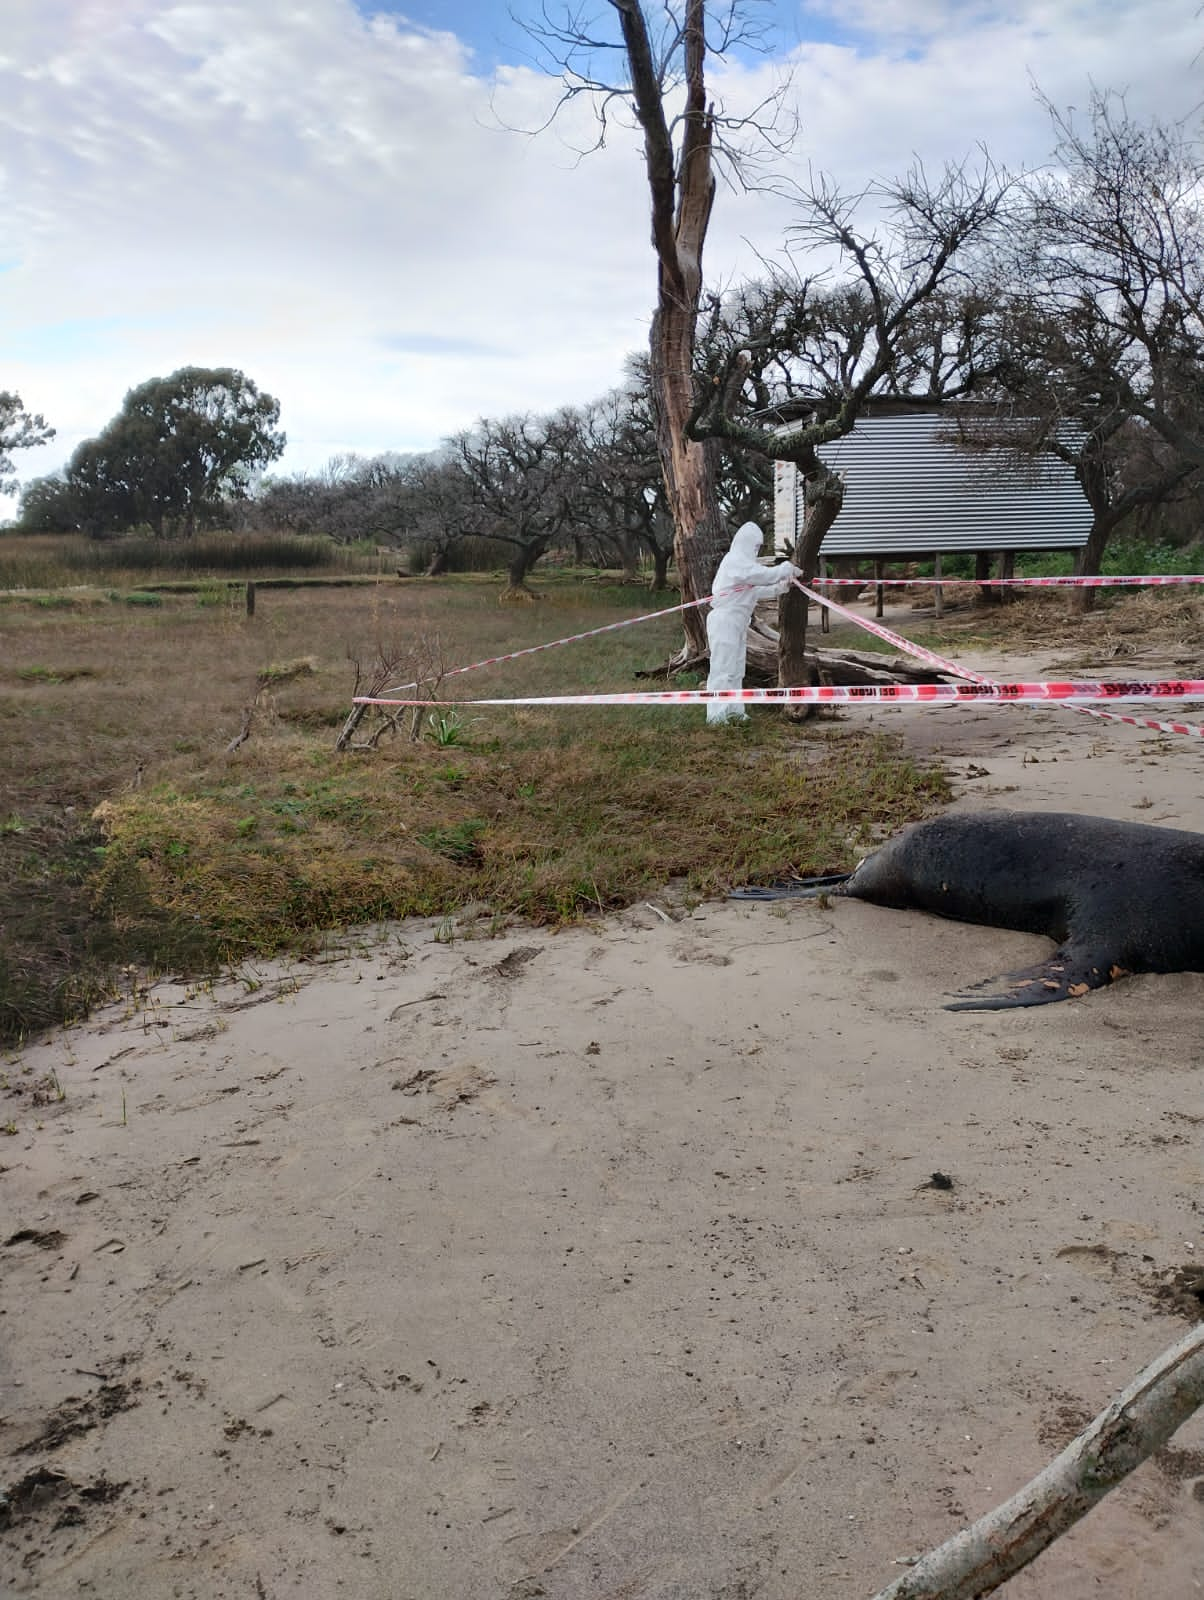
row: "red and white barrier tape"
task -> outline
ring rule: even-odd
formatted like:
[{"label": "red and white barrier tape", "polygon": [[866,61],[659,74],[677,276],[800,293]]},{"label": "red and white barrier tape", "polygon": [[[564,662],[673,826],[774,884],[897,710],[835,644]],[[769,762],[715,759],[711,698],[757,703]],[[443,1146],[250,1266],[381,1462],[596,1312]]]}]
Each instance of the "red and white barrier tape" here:
[{"label": "red and white barrier tape", "polygon": [[935,667],[936,669],[976,683],[987,683],[989,680],[909,640],[876,622],[861,616],[835,601],[821,596],[796,578],[792,584],[814,603],[824,606],[900,650]]},{"label": "red and white barrier tape", "polygon": [[[932,583],[974,585],[980,583],[1039,586],[1061,586],[1074,585],[1094,587],[1113,585],[1149,586],[1189,583],[1204,583],[1204,576],[1175,576],[1140,576],[1074,578],[1070,577],[979,580],[950,578],[884,579],[879,581],[888,586],[907,586]],[[649,620],[655,620],[709,603],[713,596],[707,595],[699,599],[540,644],[447,670],[438,675],[440,679],[460,675],[636,625]],[[851,612],[845,611],[833,601],[816,595],[813,599],[836,610],[858,624],[876,631],[866,620]],[[836,578],[817,578],[812,580],[814,586],[839,586],[856,580]],[[418,686],[416,681],[388,687],[384,694],[394,694]],[[910,648],[887,630],[880,636],[890,639],[900,650]],[[951,664],[947,664],[941,669],[970,676]],[[938,663],[940,658],[920,656]],[[752,585],[742,585],[736,589],[748,589]],[[879,580],[865,580],[866,585]]]},{"label": "red and white barrier tape", "polygon": [[[814,602],[825,605],[850,621],[883,639],[902,651],[927,662],[938,669],[980,685],[990,684],[992,680],[959,664],[946,659],[831,600],[825,600],[796,579],[794,584]],[[1190,724],[1135,717],[1090,706],[1072,704],[1067,708],[1101,720],[1119,722],[1156,731],[1204,738],[1204,728]]]},{"label": "red and white barrier tape", "polygon": [[512,707],[579,705],[700,705],[713,701],[751,704],[814,703],[818,704],[865,703],[1053,703],[1103,700],[1111,702],[1164,698],[1187,700],[1204,699],[1204,680],[1171,680],[1155,681],[1051,680],[1007,683],[832,685],[715,690],[693,689],[551,696],[496,697],[461,701],[431,701],[372,696],[356,696],[354,703],[402,706]]},{"label": "red and white barrier tape", "polygon": [[[1204,693],[1204,680],[1150,685],[1114,683],[1000,685],[915,643],[821,595],[796,580],[795,584],[811,601],[827,607],[906,653],[967,682],[963,685],[824,686],[814,690],[806,688],[725,691],[676,691],[599,695],[484,699],[472,701],[411,700],[394,697],[418,683],[397,685],[377,696],[354,697],[356,705],[407,706],[607,704],[697,704],[713,699],[739,699],[746,703],[780,703],[791,699],[824,703],[875,700],[950,702],[972,698],[982,703],[1010,703],[1052,700],[1098,718],[1155,730],[1204,738],[1204,726],[1129,716],[1071,702],[1080,698],[1136,699],[1176,695],[1195,699],[1197,688]],[[992,579],[897,579],[865,580],[895,586],[923,583],[977,584],[990,582],[1032,586],[1154,586],[1204,582],[1204,575]],[[706,597],[446,671],[441,677],[454,676],[671,615],[709,603],[713,596]],[[841,585],[853,580],[830,578],[812,580],[815,585]]]},{"label": "red and white barrier tape", "polygon": [[[626,619],[594,629],[455,668],[450,669],[437,676],[446,678],[555,648],[559,646],[629,627],[647,621],[671,615],[706,604],[711,600],[712,596],[708,595],[700,599],[640,616]],[[391,687],[383,693],[392,694],[418,686],[416,681]]]},{"label": "red and white barrier tape", "polygon": [[856,578],[824,577],[811,580],[816,587],[859,585],[863,587],[878,586],[894,587],[928,585],[1000,587],[1093,587],[1127,586],[1150,587],[1204,583],[1204,574],[1172,575],[1120,576],[1079,576],[966,578],[929,576],[909,578]]},{"label": "red and white barrier tape", "polygon": [[[622,620],[590,630],[448,670],[436,676],[442,679],[512,660],[636,625],[643,622],[669,616],[710,603],[714,596],[706,595],[701,598],[650,613]],[[416,681],[390,687],[382,693],[392,694],[418,686]],[[739,593],[760,586],[751,584],[729,585],[724,592]]]}]

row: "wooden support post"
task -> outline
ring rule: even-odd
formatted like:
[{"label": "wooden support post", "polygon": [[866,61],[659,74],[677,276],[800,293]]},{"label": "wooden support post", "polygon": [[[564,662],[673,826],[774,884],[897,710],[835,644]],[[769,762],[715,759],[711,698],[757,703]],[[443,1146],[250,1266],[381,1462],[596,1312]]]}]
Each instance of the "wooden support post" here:
[{"label": "wooden support post", "polygon": [[[1001,553],[1000,574],[1001,579],[1010,579],[1014,576],[1015,560],[1015,552],[1009,550]],[[1018,591],[1010,588],[1000,588],[1000,599],[1002,603],[1007,603],[1015,599]]]},{"label": "wooden support post", "polygon": [[247,581],[246,586],[245,599],[246,615],[249,619],[255,615],[256,597],[255,585],[253,581]]},{"label": "wooden support post", "polygon": [[[830,632],[830,613],[827,606],[822,606],[821,611],[821,633],[826,634]],[[826,559],[821,556],[819,563],[819,575],[821,579],[827,579],[829,575]],[[821,587],[821,593],[826,596],[828,592],[826,585]]]},{"label": "wooden support post", "polygon": [[884,616],[884,588],[882,582],[884,574],[884,561],[880,558],[876,558],[874,562],[875,592],[875,616],[880,619]]},{"label": "wooden support post", "polygon": [[943,587],[941,583],[942,569],[942,557],[938,551],[934,558],[934,570],[935,584],[934,588],[935,606],[935,615],[938,620],[944,616]]},{"label": "wooden support post", "polygon": [[980,596],[982,600],[989,602],[998,597],[989,585],[993,557],[990,552],[978,551],[975,555],[975,582],[980,585]]}]

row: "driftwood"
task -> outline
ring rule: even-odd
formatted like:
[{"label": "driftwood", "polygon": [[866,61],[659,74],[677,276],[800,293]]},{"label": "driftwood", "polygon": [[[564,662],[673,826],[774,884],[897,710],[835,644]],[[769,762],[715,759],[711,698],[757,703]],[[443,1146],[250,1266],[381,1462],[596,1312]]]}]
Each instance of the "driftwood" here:
[{"label": "driftwood", "polygon": [[[948,675],[916,661],[897,655],[891,656],[848,649],[812,649],[807,650],[805,660],[815,673],[810,681],[835,684],[869,684],[899,682],[930,683],[947,681]],[[779,652],[779,636],[776,630],[756,616],[748,636],[746,674],[749,682],[775,684],[778,680]]]},{"label": "driftwood", "polygon": [[[807,652],[807,661],[814,669],[814,682],[836,684],[938,683],[948,681],[948,675],[930,667],[898,657],[844,650],[814,650]],[[750,634],[746,666],[746,682],[754,686],[776,684],[776,641],[771,650],[763,647],[763,642],[756,633]],[[652,669],[638,671],[633,675],[640,679],[670,678],[683,671],[706,673],[708,666],[707,656],[691,656],[680,650],[672,659]]]},{"label": "driftwood", "polygon": [[250,738],[259,697],[257,693],[253,700],[244,707],[241,725],[239,731],[225,747],[225,754],[229,755],[234,753]]},{"label": "driftwood", "polygon": [[[805,657],[811,683],[839,685],[869,685],[897,683],[937,683],[949,681],[949,675],[919,662],[901,656],[834,648],[830,649],[808,649]],[[778,681],[779,634],[757,613],[750,626],[747,642],[745,682],[753,686],[776,685]],[[635,677],[643,679],[671,678],[683,672],[705,673],[709,665],[707,654],[691,653],[687,644],[656,668],[636,672]]]},{"label": "driftwood", "polygon": [[[408,717],[410,740],[416,742],[421,734],[423,705],[392,707],[354,704],[355,697],[361,695],[372,697],[390,692],[394,685],[402,695],[415,690],[415,700],[438,701],[442,681],[447,672],[438,636],[423,635],[418,640],[378,641],[373,659],[366,660],[349,650],[348,654],[354,668],[353,704],[335,742],[336,751],[375,749],[384,737],[404,735]],[[368,712],[373,726],[366,738],[355,738]],[[412,680],[396,686],[396,680],[408,673],[414,674]]]},{"label": "driftwood", "polygon": [[931,667],[896,656],[886,656],[838,650],[808,652],[808,659],[814,661],[822,682],[841,684],[905,682],[912,683],[936,683],[948,681],[949,675]]},{"label": "driftwood", "polygon": [[873,1600],[981,1600],[1025,1567],[1150,1455],[1165,1445],[1174,1432],[1204,1403],[1204,1327],[1200,1325],[1149,1365],[1055,1460],[1017,1494],[925,1556]]},{"label": "driftwood", "polygon": [[[257,713],[265,706],[274,711],[274,690],[300,677],[312,675],[315,669],[315,657],[304,657],[281,663],[274,663],[263,669],[257,675],[255,693],[244,709],[239,731],[224,749],[227,755],[235,753],[251,736]],[[253,586],[249,584],[247,590],[253,594]]]}]

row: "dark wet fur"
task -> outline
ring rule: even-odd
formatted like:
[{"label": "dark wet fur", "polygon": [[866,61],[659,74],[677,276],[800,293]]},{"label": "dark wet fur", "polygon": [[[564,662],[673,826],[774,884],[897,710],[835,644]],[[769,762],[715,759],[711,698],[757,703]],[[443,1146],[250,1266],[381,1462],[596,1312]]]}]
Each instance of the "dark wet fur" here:
[{"label": "dark wet fur", "polygon": [[1079,996],[1134,972],[1204,971],[1204,834],[1064,813],[1011,813],[949,814],[912,827],[864,861],[846,882],[821,891],[894,907],[920,909],[957,920],[1045,935],[1058,942],[1053,955],[1035,966],[974,987],[976,991],[1005,981],[1004,991],[962,995],[947,1010],[980,1010],[1037,1005]]}]

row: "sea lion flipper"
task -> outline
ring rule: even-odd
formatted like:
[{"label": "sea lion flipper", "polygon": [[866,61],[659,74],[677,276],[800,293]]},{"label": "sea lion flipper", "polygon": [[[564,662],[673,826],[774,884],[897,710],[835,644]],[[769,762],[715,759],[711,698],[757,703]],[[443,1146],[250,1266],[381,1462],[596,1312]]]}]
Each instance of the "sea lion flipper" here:
[{"label": "sea lion flipper", "polygon": [[[954,1011],[1003,1009],[1041,1005],[1078,997],[1111,982],[1119,970],[1108,956],[1101,952],[1068,949],[1056,950],[1045,962],[971,986],[973,991],[990,990],[983,994],[968,993],[945,1005],[944,1009]],[[1002,991],[994,988],[1002,981],[1007,985]]]},{"label": "sea lion flipper", "polygon": [[749,885],[730,889],[726,896],[731,899],[750,901],[771,901],[785,898],[820,899],[836,891],[852,877],[851,872],[796,879],[784,880],[767,885]]}]

